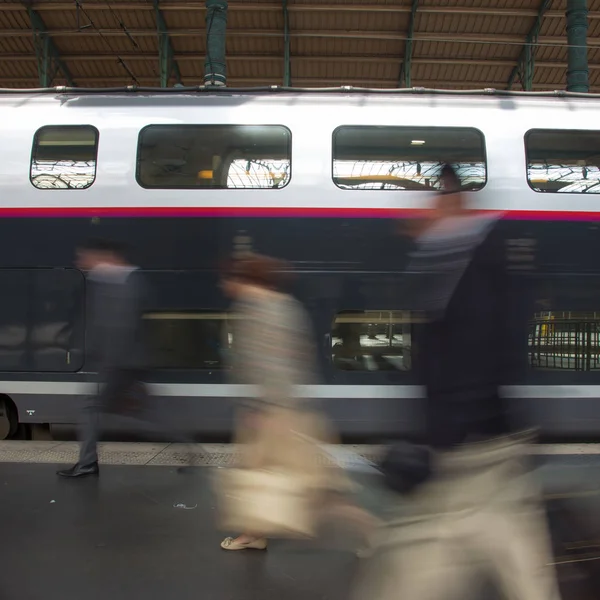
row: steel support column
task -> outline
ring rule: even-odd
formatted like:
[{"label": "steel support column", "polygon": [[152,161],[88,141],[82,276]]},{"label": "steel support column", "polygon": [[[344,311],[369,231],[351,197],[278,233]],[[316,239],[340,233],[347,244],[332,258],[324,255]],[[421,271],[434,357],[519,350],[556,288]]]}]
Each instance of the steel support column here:
[{"label": "steel support column", "polygon": [[284,27],[284,86],[291,87],[291,67],[290,44],[288,0],[282,0]]},{"label": "steel support column", "polygon": [[28,5],[27,9],[31,24],[38,69],[39,82],[41,87],[51,87],[53,82],[59,71],[61,72],[67,83],[71,87],[75,86],[70,72],[60,57],[60,55],[53,41],[48,32],[45,24],[39,13]]},{"label": "steel support column", "polygon": [[519,56],[518,62],[511,72],[507,85],[507,89],[511,89],[518,75],[518,77],[524,90],[531,91],[533,84],[535,60],[535,56],[539,34],[544,16],[552,4],[552,0],[543,0],[540,5],[536,19],[526,38],[524,46]]},{"label": "steel support column", "polygon": [[159,49],[160,83],[162,88],[168,87],[169,81],[173,74],[177,83],[181,85],[181,75],[178,63],[175,58],[174,52],[171,40],[164,17],[159,5],[159,0],[153,0],[154,9],[158,35]]},{"label": "steel support column", "polygon": [[419,0],[412,0],[412,5],[409,20],[403,63],[401,68],[400,79],[400,85],[406,88],[411,87],[411,70],[412,62],[413,40],[416,16]]},{"label": "steel support column", "polygon": [[588,19],[587,0],[568,0],[566,13],[567,23],[568,57],[567,80],[567,90],[575,92],[589,92],[589,86],[587,48],[587,37]]},{"label": "steel support column", "polygon": [[226,69],[225,48],[228,3],[227,0],[206,0],[206,51],[204,85],[226,86]]}]

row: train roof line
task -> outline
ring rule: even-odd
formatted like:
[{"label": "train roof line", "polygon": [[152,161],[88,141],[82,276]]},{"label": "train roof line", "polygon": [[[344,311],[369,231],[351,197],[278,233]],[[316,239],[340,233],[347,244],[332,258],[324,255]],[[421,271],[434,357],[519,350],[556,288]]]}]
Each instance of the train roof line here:
[{"label": "train roof line", "polygon": [[169,88],[132,86],[97,88],[87,88],[60,86],[44,88],[0,88],[0,94],[65,94],[76,95],[113,94],[117,93],[132,94],[154,94],[177,95],[194,93],[207,94],[244,94],[249,95],[289,93],[306,94],[355,94],[392,95],[428,95],[473,96],[520,97],[557,98],[585,98],[596,99],[600,98],[600,93],[571,92],[564,90],[542,91],[524,91],[502,90],[491,88],[460,90],[439,89],[422,87],[400,88],[367,88],[351,86],[345,86],[325,88],[305,88],[278,86],[266,86],[237,88],[222,86],[205,86],[181,86]]}]

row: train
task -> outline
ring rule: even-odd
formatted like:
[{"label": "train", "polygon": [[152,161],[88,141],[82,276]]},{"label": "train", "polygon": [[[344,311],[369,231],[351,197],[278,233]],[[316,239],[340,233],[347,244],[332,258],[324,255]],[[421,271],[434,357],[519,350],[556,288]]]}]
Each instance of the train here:
[{"label": "train", "polygon": [[420,90],[168,89],[56,90],[0,90],[0,438],[27,437],[32,428],[68,426],[77,423],[81,401],[97,386],[86,362],[86,276],[74,267],[74,249],[85,237],[108,237],[128,242],[153,292],[153,306],[144,316],[153,358],[147,384],[174,424],[204,435],[230,432],[237,399],[253,391],[229,381],[226,358],[233,342],[229,304],[219,286],[219,259],[250,249],[287,260],[294,270],[293,291],[309,312],[314,329],[320,381],[297,392],[322,407],[343,436],[373,439],[416,432],[423,395],[415,374],[418,307],[412,306],[405,292],[410,245],[400,226],[429,204],[439,185],[440,164],[447,161],[457,168],[469,204],[483,211],[502,211],[508,251],[519,257],[536,296],[522,348],[523,373],[504,390],[547,438],[600,438],[600,133],[595,124],[600,98],[594,95],[561,93],[451,92]]}]

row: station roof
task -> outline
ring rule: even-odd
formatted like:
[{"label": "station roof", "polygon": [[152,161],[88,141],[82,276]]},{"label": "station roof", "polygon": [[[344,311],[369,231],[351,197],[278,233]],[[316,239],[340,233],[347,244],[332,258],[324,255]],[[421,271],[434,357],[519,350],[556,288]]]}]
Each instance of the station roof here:
[{"label": "station roof", "polygon": [[[287,18],[289,35],[289,83],[296,87],[320,87],[344,85],[383,88],[414,86],[461,89],[500,88],[524,89],[520,78],[527,42],[536,52],[531,90],[565,89],[566,83],[567,49],[565,0],[229,0],[226,46],[228,86],[241,87],[285,84],[286,62],[285,22]],[[46,72],[46,83],[84,87],[161,86],[160,32],[168,32],[168,46],[172,49],[175,63],[168,84],[199,85],[203,83],[206,33],[204,0],[36,0],[19,2],[4,1],[0,6],[0,87],[39,88]],[[600,0],[588,0],[588,49],[590,92],[600,92]]]}]

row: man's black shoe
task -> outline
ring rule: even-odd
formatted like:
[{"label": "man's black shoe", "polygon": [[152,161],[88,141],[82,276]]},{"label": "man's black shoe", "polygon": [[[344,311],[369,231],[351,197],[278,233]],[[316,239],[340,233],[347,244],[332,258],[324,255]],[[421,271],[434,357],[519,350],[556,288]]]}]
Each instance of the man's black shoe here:
[{"label": "man's black shoe", "polygon": [[86,466],[83,466],[78,463],[70,469],[62,470],[57,471],[57,475],[64,477],[74,478],[90,476],[91,475],[99,475],[99,470],[98,463],[96,462]]}]

